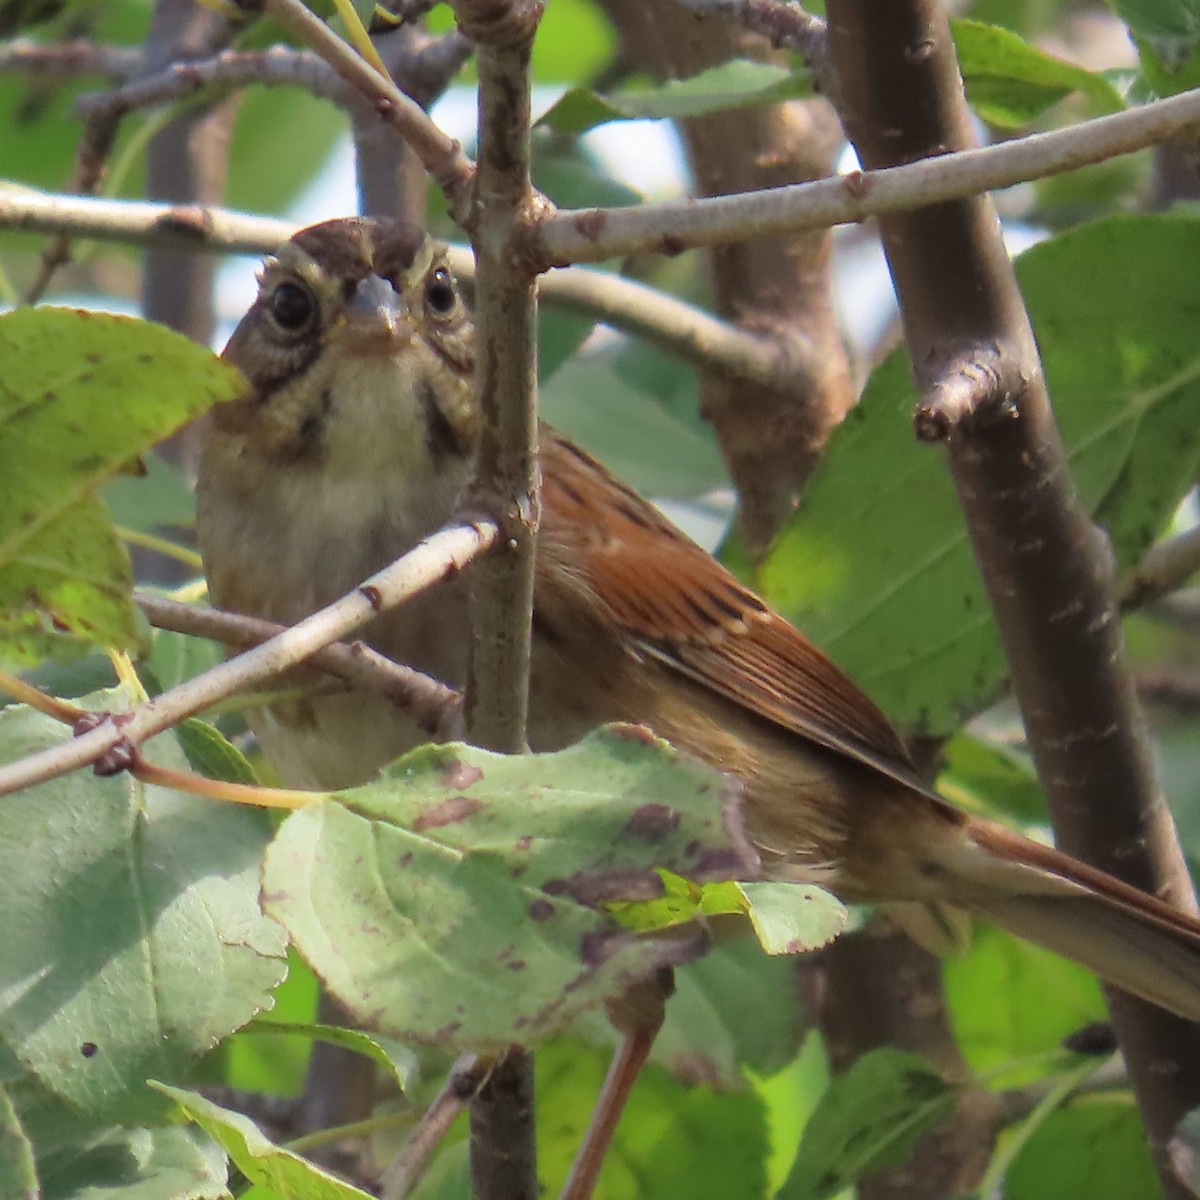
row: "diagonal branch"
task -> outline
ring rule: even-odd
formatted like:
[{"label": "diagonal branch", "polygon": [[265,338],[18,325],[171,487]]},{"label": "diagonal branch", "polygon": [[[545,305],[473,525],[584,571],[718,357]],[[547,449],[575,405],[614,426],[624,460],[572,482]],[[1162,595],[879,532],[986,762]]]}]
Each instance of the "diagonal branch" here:
[{"label": "diagonal branch", "polygon": [[[405,665],[399,664],[361,641],[349,643],[336,642],[313,654],[307,662],[353,686],[381,694],[407,713],[433,740],[447,740],[447,729],[456,723],[462,699],[458,691]],[[251,647],[283,633],[286,627],[267,621],[198,604],[186,604],[147,592],[136,592],[134,601],[154,627],[220,642],[227,646]]]},{"label": "diagonal branch", "polygon": [[260,645],[129,711],[106,720],[68,742],[0,767],[0,796],[95,763],[114,752],[124,757],[154,735],[236,693],[250,689],[313,654],[384,612],[457,572],[496,543],[500,535],[494,522],[483,519],[450,525],[429,537],[401,558],[363,582],[359,588]]},{"label": "diagonal branch", "polygon": [[544,216],[527,241],[525,252],[540,269],[573,262],[593,262],[619,255],[656,251],[667,254],[746,237],[849,223],[984,192],[1075,169],[1160,143],[1200,124],[1200,90],[1194,90],[1120,113],[982,148],[972,148],[885,169],[871,169],[842,177],[735,196],[647,204],[625,209],[564,210]]},{"label": "diagonal branch", "polygon": [[344,81],[367,99],[375,108],[381,120],[393,128],[413,150],[430,176],[446,196],[452,215],[469,213],[475,168],[459,143],[442,131],[416,102],[406,95],[389,79],[383,76],[299,0],[266,0],[263,9],[324,59]]}]

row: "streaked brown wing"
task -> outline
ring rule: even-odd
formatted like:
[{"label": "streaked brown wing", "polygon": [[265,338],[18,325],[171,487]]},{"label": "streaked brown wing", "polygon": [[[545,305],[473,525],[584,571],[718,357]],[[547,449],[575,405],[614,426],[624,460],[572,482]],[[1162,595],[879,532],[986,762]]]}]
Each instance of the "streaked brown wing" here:
[{"label": "streaked brown wing", "polygon": [[[784,728],[871,765],[906,784],[921,787],[904,748],[887,719],[861,690],[793,627],[590,456],[549,428],[543,428],[541,454],[543,469],[543,530],[553,540],[574,546],[597,599],[617,623],[636,639],[641,650]],[[607,514],[602,526],[595,517],[598,512]]]}]

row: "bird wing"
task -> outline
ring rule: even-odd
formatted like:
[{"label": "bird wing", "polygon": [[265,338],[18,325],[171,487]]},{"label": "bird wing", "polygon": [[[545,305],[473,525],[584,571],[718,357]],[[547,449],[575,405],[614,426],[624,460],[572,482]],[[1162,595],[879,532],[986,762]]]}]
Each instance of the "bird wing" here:
[{"label": "bird wing", "polygon": [[790,731],[880,770],[903,784],[924,790],[902,743],[886,717],[856,685],[798,631],[639,496],[614,478],[604,467],[564,437],[545,427],[542,432],[543,537],[569,545],[579,553],[572,556],[607,615],[634,639],[639,649],[728,699]]}]

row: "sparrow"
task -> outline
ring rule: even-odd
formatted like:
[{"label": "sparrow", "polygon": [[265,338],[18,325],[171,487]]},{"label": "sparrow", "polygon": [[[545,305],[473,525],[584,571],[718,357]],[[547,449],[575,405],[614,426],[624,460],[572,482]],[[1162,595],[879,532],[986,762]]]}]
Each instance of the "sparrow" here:
[{"label": "sparrow", "polygon": [[[547,426],[541,427],[542,517],[537,539],[528,739],[536,752],[562,748],[604,722],[636,722],[741,781],[747,832],[770,878],[821,885],[845,901],[893,904],[902,921],[949,929],[963,910],[1082,964],[1116,986],[1190,1019],[1200,1019],[1200,922],[1094,868],[950,805],[919,777],[899,736],[875,704],[794,627],[587,453]],[[198,479],[198,531],[213,601],[228,609],[287,625],[345,594],[455,516],[471,485],[478,428],[471,317],[439,245],[414,226],[389,220],[344,219],[305,229],[264,262],[258,296],[223,352],[249,382],[245,394],[213,411]],[[329,789],[362,783],[427,736],[386,698],[346,691],[283,700],[248,716],[264,750],[288,784]],[[466,679],[467,616],[464,583],[459,577],[374,620],[362,637],[383,653],[460,688]]]}]

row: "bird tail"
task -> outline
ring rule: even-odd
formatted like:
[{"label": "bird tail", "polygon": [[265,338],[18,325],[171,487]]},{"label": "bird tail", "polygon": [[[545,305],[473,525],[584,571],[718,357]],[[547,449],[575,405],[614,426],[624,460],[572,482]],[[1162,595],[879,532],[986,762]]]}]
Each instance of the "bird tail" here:
[{"label": "bird tail", "polygon": [[1188,1019],[1200,1020],[1200,920],[1064,854],[1022,838],[997,825],[973,819],[963,826],[955,848],[938,864],[946,870],[946,893],[957,905],[1013,933],[1087,967],[1109,983]]}]

